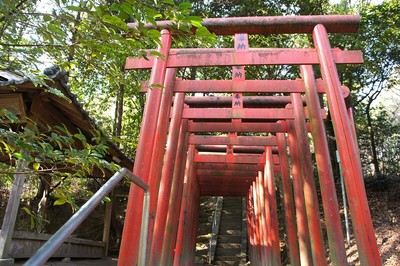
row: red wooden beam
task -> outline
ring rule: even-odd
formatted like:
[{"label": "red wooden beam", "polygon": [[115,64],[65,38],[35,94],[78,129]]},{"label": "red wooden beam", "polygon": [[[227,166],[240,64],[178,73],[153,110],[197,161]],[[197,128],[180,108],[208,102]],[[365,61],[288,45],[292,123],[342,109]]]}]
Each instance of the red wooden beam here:
[{"label": "red wooden beam", "polygon": [[235,177],[240,176],[238,177],[245,176],[256,176],[258,173],[258,171],[248,171],[228,170],[223,170],[205,169],[197,169],[196,174],[197,175],[198,175],[201,180],[202,176],[228,176]]},{"label": "red wooden beam", "polygon": [[275,193],[275,185],[274,162],[271,147],[266,147],[266,155],[265,166],[263,176],[263,181],[265,188],[264,195],[265,193],[265,220],[267,228],[267,243],[271,250],[270,265],[281,265],[279,233],[278,220],[277,207]]},{"label": "red wooden beam", "polygon": [[[233,93],[237,92],[256,93],[304,93],[305,91],[303,81],[299,79],[293,80],[184,80],[178,79],[175,83],[174,92],[191,93]],[[242,96],[244,106],[251,107],[256,107],[258,106],[274,108],[275,106],[280,107],[284,106],[290,102],[290,96]],[[216,104],[220,107],[229,106],[232,104],[232,97],[224,96],[190,96],[185,98],[185,103],[194,107],[215,107]],[[319,93],[325,93],[325,88],[322,79],[316,79],[317,91]],[[350,99],[350,91],[348,87],[342,85],[343,95],[345,99]],[[141,92],[146,92],[150,86],[149,81],[144,81],[141,88]]]},{"label": "red wooden beam", "polygon": [[[182,118],[191,119],[251,119],[281,120],[290,119],[294,119],[293,111],[289,108],[246,108],[242,109],[228,108],[184,108]],[[325,120],[326,118],[326,109],[321,109],[322,114]],[[308,118],[308,114],[307,107],[304,107],[306,114],[306,118]]]},{"label": "red wooden beam", "polygon": [[[184,183],[183,192],[181,199],[181,204],[179,218],[179,222],[177,234],[176,239],[173,266],[185,265],[183,263],[186,259],[183,255],[185,248],[185,239],[190,231],[190,216],[194,194],[197,184],[197,179],[195,175],[194,169],[194,165],[191,163],[189,163],[185,171]],[[193,146],[189,149],[193,150]],[[188,157],[191,158],[191,156]]]},{"label": "red wooden beam", "polygon": [[[360,22],[360,15],[313,15],[311,16],[274,16],[252,17],[208,18],[202,20],[201,24],[211,32],[217,35],[232,35],[236,33],[260,34],[264,35],[277,34],[308,33],[312,33],[313,27],[318,24],[322,24],[326,27],[328,32],[333,33],[353,33],[357,32]],[[169,21],[157,21],[155,25],[148,23],[140,27],[161,29],[165,28],[172,29],[176,27],[175,22]],[[128,26],[135,28],[139,26],[137,23],[128,23]]]},{"label": "red wooden beam", "polygon": [[212,145],[230,145],[253,146],[276,146],[277,144],[276,137],[274,136],[267,137],[255,136],[237,136],[233,137],[227,136],[216,136],[194,135],[189,136],[189,144]]},{"label": "red wooden beam", "polygon": [[[255,166],[255,167],[249,170],[230,170],[232,169],[226,170],[218,170],[211,168],[202,169],[198,169],[198,171],[207,171],[205,172],[200,172],[203,173],[209,172],[211,177],[212,176],[225,175],[229,175],[230,172],[234,172],[233,173],[237,172],[238,173],[233,175],[240,176],[241,171],[242,172],[247,173],[252,173],[257,175],[258,171],[263,170],[263,168],[262,166],[252,165],[246,165],[246,167],[249,166]],[[281,168],[279,164],[275,164],[274,168],[274,172],[281,172]],[[219,163],[199,163],[196,165],[203,164],[221,164]],[[236,165],[243,166],[243,164],[234,164],[236,167]],[[244,176],[251,176],[253,175],[247,174],[243,175]],[[227,164],[227,166],[232,166],[232,164]],[[201,174],[201,176],[205,176],[205,174]],[[220,173],[218,174],[211,174],[213,173]]]},{"label": "red wooden beam", "polygon": [[193,160],[195,152],[195,149],[193,145],[187,146],[188,134],[185,134],[184,139],[179,139],[180,145],[175,162],[172,187],[171,188],[171,196],[169,200],[167,222],[166,222],[160,266],[161,265],[172,265],[174,256],[174,250],[176,242],[178,228],[178,224],[183,192],[185,176],[190,175],[193,168]]},{"label": "red wooden beam", "polygon": [[326,265],[326,257],[320,221],[319,208],[317,193],[315,185],[313,164],[310,151],[305,120],[304,108],[302,106],[301,95],[296,93],[291,94],[294,114],[296,118],[294,122],[296,137],[296,142],[298,149],[302,154],[299,158],[303,182],[303,188],[309,231],[314,265]]},{"label": "red wooden beam", "polygon": [[354,138],[352,126],[349,119],[345,103],[339,92],[340,88],[340,82],[335,62],[330,51],[330,45],[327,31],[323,25],[317,25],[313,32],[313,39],[321,61],[321,73],[324,79],[327,89],[327,98],[334,128],[337,145],[341,161],[346,187],[346,191],[348,195],[350,211],[352,219],[361,265],[381,265],[381,261],[370,213],[367,200],[357,143]]},{"label": "red wooden beam", "polygon": [[255,164],[247,164],[249,165],[243,164],[238,164],[218,163],[206,163],[202,162],[204,163],[196,163],[196,165],[197,169],[201,169],[224,170],[228,170],[247,171],[258,171],[263,170],[263,168],[262,164],[257,165]]},{"label": "red wooden beam", "polygon": [[[186,152],[187,138],[186,136],[187,120],[182,120],[181,118],[184,102],[184,94],[177,94],[174,100],[174,104],[172,112],[172,116],[169,128],[168,141],[165,154],[165,159],[161,158],[159,160],[164,163],[162,170],[162,179],[157,181],[160,183],[156,216],[152,246],[150,252],[150,265],[159,265],[161,262],[161,258],[166,221],[168,214],[168,209],[172,183],[174,178],[180,178],[175,176],[173,176],[175,167],[180,168],[181,164],[185,162],[180,160],[183,156],[182,153]],[[167,133],[164,126],[163,130]]]},{"label": "red wooden beam", "polygon": [[[148,241],[148,253],[150,257],[159,259],[161,255],[161,249],[156,257],[149,254],[154,250],[152,246],[153,241],[154,227],[157,224],[155,219],[157,211],[159,190],[160,190],[160,184],[165,182],[165,179],[161,179],[163,161],[167,139],[167,130],[164,129],[169,126],[168,125],[170,119],[172,96],[173,98],[173,89],[176,78],[177,69],[167,69],[165,80],[165,88],[163,92],[156,132],[153,150],[153,155],[151,159],[151,166],[148,179],[148,183],[150,190],[150,194],[153,195],[150,200],[150,207],[148,231],[149,238]],[[163,233],[162,235],[156,237],[156,242],[162,242]],[[181,111],[183,108],[183,98],[181,102]],[[151,260],[149,264],[152,264]]]},{"label": "red wooden beam", "polygon": [[324,122],[320,114],[319,109],[321,108],[319,99],[316,88],[314,73],[312,66],[301,66],[300,69],[304,80],[306,91],[305,97],[309,108],[310,121],[316,160],[320,184],[322,203],[323,203],[326,227],[328,238],[330,257],[333,265],[346,265],[347,263],[343,234],[341,226],[339,210],[331,162]]},{"label": "red wooden beam", "polygon": [[293,114],[291,110],[283,108],[262,108],[264,109],[254,108],[238,109],[224,108],[185,108],[183,114],[183,118],[192,119],[245,119],[271,119],[275,120],[288,119],[293,119]]},{"label": "red wooden beam", "polygon": [[[259,164],[264,162],[265,160],[265,155],[246,154],[234,154],[233,157],[233,163],[246,164]],[[202,162],[224,163],[228,162],[227,157],[226,155],[207,154],[200,154],[196,153],[194,160],[195,163]],[[275,164],[279,164],[279,160],[278,156],[274,155],[274,162]]]},{"label": "red wooden beam", "polygon": [[[143,119],[138,146],[136,153],[135,164],[132,172],[141,178],[147,184],[151,165],[151,160],[153,153],[153,145],[155,141],[156,133],[156,129],[162,95],[161,91],[157,90],[152,90],[148,92],[147,103],[145,106]],[[133,265],[137,264],[139,257],[139,246],[140,230],[136,230],[141,227],[141,220],[143,205],[143,191],[137,186],[132,184],[130,189],[123,232],[121,242],[118,265]],[[151,83],[156,84],[164,84],[166,69],[166,62],[157,58],[154,62],[154,67],[151,74]],[[158,51],[167,58],[172,40],[168,30],[163,30],[160,45]]]},{"label": "red wooden beam", "polygon": [[297,230],[299,247],[300,261],[300,265],[312,265],[312,258],[310,240],[310,233],[308,229],[308,223],[303,188],[303,183],[301,173],[300,158],[301,154],[297,146],[296,135],[293,121],[288,121],[288,142],[290,151],[291,171],[293,179],[293,188],[296,214]]},{"label": "red wooden beam", "polygon": [[[312,48],[252,48],[247,52],[237,52],[232,48],[194,48],[190,49],[171,49],[170,53],[167,59],[167,68],[193,67],[228,66],[268,65],[317,65],[320,63],[316,49]],[[363,64],[362,51],[344,51],[337,48],[331,50],[335,64]],[[149,60],[142,58],[127,57],[125,68],[126,70],[139,69],[148,69],[152,68],[154,57],[149,56]]]},{"label": "red wooden beam", "polygon": [[[264,146],[233,146],[234,153],[246,153],[257,154],[261,154],[265,152]],[[200,152],[226,152],[227,145],[196,145],[196,149]],[[273,152],[277,154],[279,150],[275,147],[273,147]]]},{"label": "red wooden beam", "polygon": [[[297,92],[304,93],[304,83],[299,79],[297,80],[184,80],[176,81],[174,91],[176,92],[195,93],[193,92],[201,93],[205,93],[209,92],[220,93],[247,92],[252,93],[264,93],[269,92],[273,93],[288,92]],[[325,91],[322,80],[319,80],[317,84],[319,93],[324,93]],[[146,92],[150,84],[148,80],[142,83],[141,92]],[[266,100],[275,100],[272,98],[281,99],[286,99],[288,104],[290,101],[287,96],[283,98],[274,96],[264,99]],[[259,96],[255,97],[252,98],[246,97],[242,99],[250,99],[259,98]]]},{"label": "red wooden beam", "polygon": [[281,174],[283,194],[283,199],[285,216],[287,237],[290,261],[290,264],[294,266],[300,266],[299,244],[297,240],[297,234],[296,217],[294,205],[294,201],[293,188],[290,176],[289,169],[286,138],[284,133],[277,133],[277,139],[279,152],[279,156],[281,169]]},{"label": "red wooden beam", "polygon": [[191,132],[251,132],[255,133],[268,132],[286,132],[287,130],[286,123],[254,123],[250,122],[242,123],[237,123],[227,122],[215,123],[195,122],[189,121],[188,126],[188,131]]},{"label": "red wooden beam", "polygon": [[[245,108],[253,108],[262,107],[267,108],[265,107],[272,108],[282,108],[286,106],[290,101],[290,96],[242,96],[243,106]],[[232,107],[232,96],[189,96],[185,98],[185,102],[189,107],[194,108],[227,107]]]}]

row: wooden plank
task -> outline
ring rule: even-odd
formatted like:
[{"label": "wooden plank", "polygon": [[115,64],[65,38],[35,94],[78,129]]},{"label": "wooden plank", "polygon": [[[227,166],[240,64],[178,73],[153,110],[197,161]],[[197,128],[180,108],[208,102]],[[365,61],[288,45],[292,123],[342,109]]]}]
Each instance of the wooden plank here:
[{"label": "wooden plank", "polygon": [[2,226],[0,232],[0,258],[9,258],[9,251],[14,230],[20,202],[21,196],[23,191],[26,174],[18,173],[25,170],[27,166],[26,162],[22,160],[18,160],[16,170],[17,174],[14,175],[14,180],[11,186],[11,190],[5,213],[3,220]]},{"label": "wooden plank", "polygon": [[12,94],[0,94],[0,109],[5,109],[15,114],[15,115],[24,117],[26,116],[26,112],[22,94],[20,93],[14,93]]},{"label": "wooden plank", "polygon": [[[192,67],[230,66],[268,65],[316,65],[320,64],[319,58],[316,49],[312,48],[252,48],[247,52],[237,52],[232,48],[197,48],[193,49],[171,49],[167,61],[167,68]],[[336,48],[331,50],[335,64],[363,64],[362,51],[344,51]],[[128,57],[126,61],[125,70],[139,69],[152,69],[154,58],[153,56],[148,59],[140,58]]]}]

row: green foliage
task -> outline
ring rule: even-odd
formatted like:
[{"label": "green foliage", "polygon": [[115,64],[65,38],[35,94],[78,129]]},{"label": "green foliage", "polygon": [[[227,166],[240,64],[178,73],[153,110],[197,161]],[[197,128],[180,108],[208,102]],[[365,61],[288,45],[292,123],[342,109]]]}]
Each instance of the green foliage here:
[{"label": "green foliage", "polygon": [[[397,162],[400,160],[400,125],[397,113],[389,110],[385,107],[381,106],[371,108],[372,118],[372,129],[375,133],[375,139],[380,171],[385,177],[395,178],[399,178],[400,166]],[[371,128],[368,126],[366,117],[363,115],[358,115],[356,121],[358,128],[359,141],[361,152],[360,154],[363,164],[364,173],[368,176],[372,176],[376,173],[373,168],[373,164],[371,154],[371,146],[369,136]]]},{"label": "green foliage", "polygon": [[30,216],[30,230],[35,229],[38,233],[42,232],[45,226],[50,223],[48,220],[44,219],[40,213],[35,213],[37,212],[32,211],[26,207],[23,207],[22,210],[27,214]]},{"label": "green foliage", "polygon": [[[50,176],[55,184],[54,189],[54,197],[57,198],[55,205],[69,204],[74,212],[78,208],[74,201],[74,197],[77,188],[83,188],[86,184],[76,185],[77,180],[84,180],[93,175],[94,171],[101,170],[104,176],[107,171],[113,173],[121,168],[116,164],[105,160],[107,152],[106,140],[100,134],[88,140],[85,135],[80,132],[73,134],[67,130],[65,126],[56,126],[54,129],[49,127],[47,131],[40,131],[35,123],[26,118],[22,118],[29,123],[22,123],[17,116],[8,110],[2,109],[0,112],[0,157],[4,159],[0,166],[2,176],[7,177],[7,181],[1,185],[9,185],[13,175],[16,171],[14,167],[20,159],[26,162],[27,167],[19,171],[26,174],[30,177],[27,181],[31,188],[37,181],[40,176]],[[30,214],[32,221],[40,227],[42,221],[38,214]]]},{"label": "green foliage", "polygon": [[79,208],[76,203],[74,199],[71,194],[68,193],[64,190],[60,189],[56,189],[54,197],[55,197],[56,201],[52,204],[56,206],[58,205],[62,205],[66,204],[66,203],[70,205],[73,213],[77,211]]},{"label": "green foliage", "polygon": [[107,147],[104,139],[96,137],[89,140],[81,133],[73,134],[68,131],[65,126],[57,126],[54,128],[48,128],[47,132],[41,132],[35,123],[31,121],[25,126],[15,129],[10,126],[9,122],[15,123],[19,122],[18,118],[8,110],[2,109],[0,112],[0,155],[7,156],[10,165],[15,165],[16,160],[23,160],[27,162],[30,168],[26,170],[35,174],[49,174],[55,176],[73,176],[77,177],[90,176],[95,168],[101,169],[103,172],[107,169],[114,171],[119,170],[116,164],[107,162],[104,158],[107,152]]}]

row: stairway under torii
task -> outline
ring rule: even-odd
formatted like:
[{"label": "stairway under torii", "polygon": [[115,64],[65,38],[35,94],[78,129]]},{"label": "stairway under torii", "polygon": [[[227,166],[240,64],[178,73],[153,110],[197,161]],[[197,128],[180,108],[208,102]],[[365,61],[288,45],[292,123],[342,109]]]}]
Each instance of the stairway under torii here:
[{"label": "stairway under torii", "polygon": [[[235,35],[234,48],[171,49],[171,35],[167,29],[173,24],[167,21],[158,22],[157,27],[162,28],[161,45],[157,50],[165,58],[127,58],[126,69],[151,69],[151,77],[142,90],[148,92],[133,173],[142,178],[150,187],[150,220],[148,225],[147,254],[140,262],[149,265],[193,265],[200,196],[206,195],[247,197],[247,227],[249,238],[249,257],[252,265],[281,265],[276,199],[275,186],[282,183],[288,252],[291,265],[327,265],[328,255],[333,265],[347,265],[347,261],[324,120],[329,109],[341,164],[360,261],[362,265],[381,265],[365,191],[351,106],[347,105],[348,89],[341,85],[338,75],[336,64],[362,64],[363,60],[361,51],[344,51],[330,46],[328,33],[356,33],[361,18],[355,15],[332,15],[324,16],[247,17],[237,18],[205,19],[202,24],[217,35]],[[139,241],[143,200],[143,191],[132,185],[128,203],[118,265],[136,265],[139,261]],[[249,48],[248,34],[312,34],[314,48]],[[245,67],[259,65],[291,65],[300,67],[301,78],[293,80],[245,80]],[[212,67],[232,66],[232,80],[183,80],[175,76],[179,67]],[[319,182],[329,250],[327,255],[321,227],[319,206],[315,181]],[[319,179],[314,180],[314,169],[308,133],[311,133]],[[187,96],[194,93],[228,93],[232,96]],[[314,66],[319,66],[322,78],[315,78]],[[320,94],[326,94],[327,106],[321,105]]]}]

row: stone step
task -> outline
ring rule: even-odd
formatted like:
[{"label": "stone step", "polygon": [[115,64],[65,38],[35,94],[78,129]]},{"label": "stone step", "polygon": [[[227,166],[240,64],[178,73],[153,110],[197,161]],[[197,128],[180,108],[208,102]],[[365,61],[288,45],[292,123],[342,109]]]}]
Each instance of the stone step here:
[{"label": "stone step", "polygon": [[218,235],[217,243],[241,243],[241,235]]},{"label": "stone step", "polygon": [[240,256],[241,252],[241,248],[217,248],[215,256]]},{"label": "stone step", "polygon": [[217,248],[226,249],[236,248],[237,249],[241,249],[241,243],[235,243],[231,242],[227,243],[218,243],[217,241]]}]

